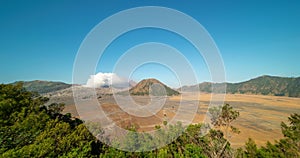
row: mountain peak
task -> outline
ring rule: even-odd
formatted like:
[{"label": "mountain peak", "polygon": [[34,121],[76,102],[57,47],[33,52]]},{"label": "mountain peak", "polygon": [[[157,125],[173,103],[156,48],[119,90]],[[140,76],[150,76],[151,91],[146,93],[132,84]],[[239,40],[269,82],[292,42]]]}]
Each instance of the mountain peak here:
[{"label": "mountain peak", "polygon": [[[154,95],[159,95],[164,93],[165,94],[168,96],[177,95],[181,94],[180,93],[172,89],[164,84],[158,80],[154,78],[150,78],[148,79],[144,79],[141,81],[135,86],[129,90],[130,94],[135,95],[149,95],[150,93]],[[151,91],[151,88],[153,88],[155,89]],[[165,91],[165,92],[162,91],[166,90]]]},{"label": "mountain peak", "polygon": [[151,83],[149,82],[156,83],[162,83],[160,81],[154,78],[147,78],[149,79],[144,79],[139,82],[140,83],[144,82],[148,82]]}]

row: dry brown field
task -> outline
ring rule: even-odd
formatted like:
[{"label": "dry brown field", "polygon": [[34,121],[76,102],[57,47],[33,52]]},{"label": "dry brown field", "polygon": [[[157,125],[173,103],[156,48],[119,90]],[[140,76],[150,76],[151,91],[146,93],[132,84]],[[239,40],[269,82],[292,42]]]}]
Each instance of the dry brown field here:
[{"label": "dry brown field", "polygon": [[[224,103],[228,103],[240,112],[240,116],[233,124],[240,129],[241,133],[237,135],[232,135],[230,141],[233,147],[238,147],[244,145],[245,141],[250,137],[254,139],[258,145],[263,145],[268,141],[273,142],[283,137],[281,133],[280,125],[282,121],[287,122],[287,118],[293,113],[300,113],[300,98],[256,95],[238,94],[226,94]],[[183,117],[196,113],[192,123],[201,123],[203,120],[211,99],[211,94],[204,93],[197,97],[193,97],[185,94],[185,97],[177,96],[167,98],[167,100],[163,108],[158,112],[152,116],[146,117],[139,117],[131,115],[125,112],[119,107],[111,96],[102,97],[99,101],[103,110],[111,120],[119,126],[123,128],[134,125],[138,128],[138,131],[149,131],[154,130],[156,125],[162,125],[163,121],[165,120],[169,121],[173,119],[178,111],[180,101],[186,101],[197,100],[199,103],[194,105],[199,107],[197,112],[189,111],[185,111]],[[70,113],[78,117],[74,104],[66,106],[64,113]],[[149,102],[149,98],[141,96],[135,96],[134,100],[140,104],[146,104]],[[219,94],[213,94],[217,96]],[[88,114],[92,116],[92,113]]]}]

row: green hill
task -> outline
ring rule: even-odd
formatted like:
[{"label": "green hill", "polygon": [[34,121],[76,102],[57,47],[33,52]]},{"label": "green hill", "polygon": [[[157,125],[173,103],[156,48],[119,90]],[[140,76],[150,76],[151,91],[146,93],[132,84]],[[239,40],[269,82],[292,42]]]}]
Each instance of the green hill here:
[{"label": "green hill", "polygon": [[23,82],[23,86],[26,90],[34,92],[37,92],[41,94],[43,93],[47,93],[57,91],[63,89],[68,88],[72,86],[71,84],[67,84],[62,82],[44,81],[38,80],[34,80],[36,81],[19,81],[12,84],[16,84],[20,82]]},{"label": "green hill", "polygon": [[[236,83],[224,83],[222,84],[226,84],[226,92],[229,93],[236,94],[234,93],[243,94],[257,94],[266,95],[283,96],[296,97],[300,97],[300,77],[296,78],[278,77],[272,76],[268,76],[264,75],[266,76],[261,76],[244,82]],[[215,83],[205,82],[197,85],[189,86],[184,86],[182,87],[182,91],[194,91],[198,88],[195,86],[199,86],[200,91],[205,92],[211,93],[212,91],[212,84],[214,84],[215,92],[220,92],[222,83]]]}]

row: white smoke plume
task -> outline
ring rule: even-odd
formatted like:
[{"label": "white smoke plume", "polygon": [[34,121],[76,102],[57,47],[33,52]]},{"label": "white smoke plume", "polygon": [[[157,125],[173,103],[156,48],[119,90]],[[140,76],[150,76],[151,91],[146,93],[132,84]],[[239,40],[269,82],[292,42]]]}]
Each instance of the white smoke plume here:
[{"label": "white smoke plume", "polygon": [[113,73],[104,73],[100,72],[95,75],[91,75],[87,82],[85,86],[88,87],[94,88],[107,87],[121,88],[125,88],[130,86],[130,84],[127,79],[120,77],[117,74]]}]

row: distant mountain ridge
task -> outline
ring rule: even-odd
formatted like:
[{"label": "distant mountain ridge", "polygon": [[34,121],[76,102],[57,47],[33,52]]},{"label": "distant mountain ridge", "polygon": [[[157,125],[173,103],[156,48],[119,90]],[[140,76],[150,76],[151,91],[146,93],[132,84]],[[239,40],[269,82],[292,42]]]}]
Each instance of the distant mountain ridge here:
[{"label": "distant mountain ridge", "polygon": [[[218,93],[222,91],[222,87],[226,86],[226,92],[234,94],[255,94],[268,95],[281,96],[296,97],[300,97],[300,77],[292,78],[294,77],[284,77],[270,76],[264,75],[247,81],[236,83],[218,83],[204,82],[196,85],[188,86],[184,86],[180,88],[176,91],[167,86],[159,81],[155,79],[150,79],[144,80],[134,86],[130,89],[130,93],[134,95],[149,95],[149,86],[155,83],[158,83],[164,86],[166,91],[167,95],[176,95],[181,94],[177,91],[188,92],[192,92],[197,90],[198,87],[201,92],[212,93],[212,85],[214,85],[214,92]],[[20,81],[12,83],[13,84],[17,83],[22,82],[25,89],[29,91],[34,91],[43,94],[57,91],[61,90],[66,89],[73,85],[61,82],[47,81],[36,80],[34,81]]]},{"label": "distant mountain ridge", "polygon": [[46,93],[52,92],[68,88],[72,86],[72,84],[68,84],[63,82],[45,81],[37,80],[33,80],[35,81],[18,81],[11,84],[23,83],[23,86],[26,90],[34,92],[37,92],[41,94]]},{"label": "distant mountain ridge", "polygon": [[[178,95],[181,94],[177,91],[172,89],[156,79],[152,79],[154,78],[150,79],[145,79],[141,81],[129,90],[129,93],[132,95],[150,95],[148,94],[156,95],[160,95],[164,93],[165,95],[170,96],[174,95]],[[154,86],[154,90],[151,91],[151,86]],[[154,84],[159,84],[159,86],[155,86]]]},{"label": "distant mountain ridge", "polygon": [[300,77],[294,78],[283,77],[271,76],[264,75],[244,82],[234,83],[218,83],[204,82],[197,85],[189,86],[184,86],[178,89],[187,92],[192,92],[197,90],[197,86],[198,86],[200,91],[210,93],[212,92],[212,85],[214,85],[214,92],[220,92],[221,90],[222,84],[227,86],[226,87],[226,93],[239,94],[255,94],[268,95],[281,96],[296,97],[300,97]]}]

